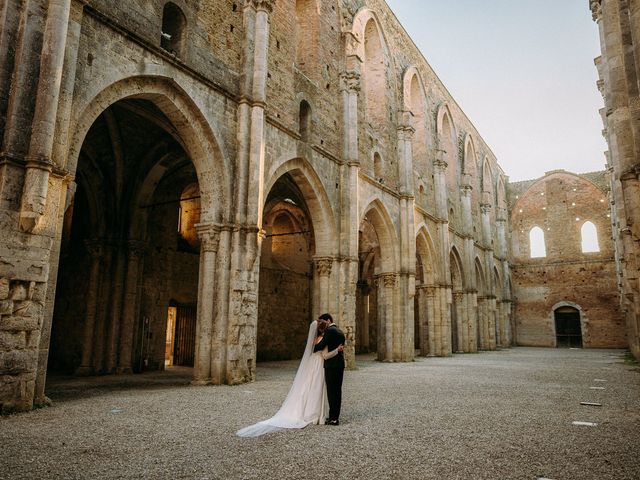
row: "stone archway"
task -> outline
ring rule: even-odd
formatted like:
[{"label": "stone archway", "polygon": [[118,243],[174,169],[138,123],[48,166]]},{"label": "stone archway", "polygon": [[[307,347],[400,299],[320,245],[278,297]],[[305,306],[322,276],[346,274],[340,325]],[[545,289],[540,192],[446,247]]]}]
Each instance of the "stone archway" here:
[{"label": "stone archway", "polygon": [[396,361],[402,358],[402,327],[397,309],[398,281],[396,270],[397,260],[397,245],[394,228],[386,210],[380,201],[374,199],[364,211],[359,230],[359,264],[358,287],[356,297],[356,343],[356,351],[360,353],[376,352],[379,361]]},{"label": "stone archway", "polygon": [[582,309],[579,305],[572,302],[565,301],[556,304],[552,307],[551,314],[555,345],[558,349],[562,347],[569,348],[582,348],[584,344],[585,331],[584,330],[584,317]]},{"label": "stone archway", "polygon": [[[257,360],[280,360],[298,358],[305,342],[309,324],[321,313],[334,310],[330,288],[336,249],[335,227],[332,210],[322,182],[306,160],[297,157],[281,164],[271,172],[265,190],[268,194],[262,213],[264,237],[261,247],[258,306]],[[284,342],[281,333],[284,329],[289,332]]]},{"label": "stone archway", "polygon": [[464,295],[464,273],[460,256],[456,248],[453,247],[450,254],[450,263],[452,287],[451,320],[451,329],[450,333],[451,337],[452,353],[462,352],[465,344],[465,311],[463,303]]},{"label": "stone archway", "polygon": [[[226,353],[215,347],[217,359],[212,358],[212,334],[219,329],[213,322],[218,310],[224,310],[224,302],[216,301],[223,296],[215,280],[216,252],[219,246],[218,236],[228,208],[229,190],[226,163],[209,123],[188,96],[173,81],[158,77],[133,77],[116,83],[99,93],[76,117],[66,167],[75,174],[78,192],[66,214],[63,228],[57,302],[54,306],[54,334],[51,353],[52,369],[74,370],[79,374],[116,373],[164,368],[169,305],[191,307],[192,325],[187,328],[191,352],[181,357],[194,366],[194,381],[202,383],[222,383],[223,377],[212,378],[212,369],[220,370]],[[55,333],[66,325],[74,324],[70,352],[61,362]],[[70,283],[79,285],[75,306],[61,302]],[[72,245],[79,246],[74,268],[66,255]],[[189,215],[182,208],[188,203]]]},{"label": "stone archway", "polygon": [[435,341],[435,318],[434,303],[436,270],[434,263],[434,249],[432,240],[426,228],[421,227],[416,238],[416,294],[414,300],[414,318],[415,348],[420,351],[421,356],[432,356],[436,354]]}]

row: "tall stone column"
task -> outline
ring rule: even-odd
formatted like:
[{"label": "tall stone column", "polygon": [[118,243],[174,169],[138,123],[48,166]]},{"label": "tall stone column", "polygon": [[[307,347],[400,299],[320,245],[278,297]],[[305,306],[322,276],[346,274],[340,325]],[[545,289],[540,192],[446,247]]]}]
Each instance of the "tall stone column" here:
[{"label": "tall stone column", "polygon": [[21,202],[20,226],[23,231],[32,232],[45,212],[48,189],[49,175],[52,170],[52,155],[59,95],[64,63],[65,48],[70,12],[71,0],[49,0],[40,66],[40,73],[28,155],[27,156],[26,171]]},{"label": "tall stone column", "polygon": [[401,335],[401,350],[398,357],[399,361],[412,361],[415,355],[414,328],[415,267],[416,255],[415,220],[414,199],[412,142],[415,131],[410,122],[410,112],[401,112],[402,123],[398,127],[397,133],[398,137],[398,155],[400,186],[400,246],[399,305],[399,320],[402,324]]},{"label": "tall stone column", "polygon": [[100,272],[102,259],[104,252],[102,242],[98,240],[86,241],[86,247],[90,260],[90,270],[89,279],[86,296],[86,306],[85,321],[83,329],[83,337],[81,363],[80,367],[74,372],[79,376],[86,376],[94,374],[93,354],[94,336],[94,331],[100,282]]},{"label": "tall stone column", "polygon": [[488,329],[486,325],[486,297],[483,295],[479,295],[477,298],[477,305],[478,325],[477,329],[478,335],[478,344],[480,350],[488,350]]},{"label": "tall stone column", "polygon": [[138,293],[145,248],[145,243],[138,241],[130,241],[127,245],[127,269],[125,279],[123,304],[122,309],[122,321],[119,338],[119,353],[117,374],[128,374],[133,372],[133,343],[135,335],[135,328],[139,305],[138,302]]},{"label": "tall stone column", "polygon": [[432,286],[428,286],[423,289],[423,293],[426,305],[426,317],[422,324],[423,328],[427,333],[428,344],[426,345],[427,351],[425,351],[425,346],[421,343],[422,355],[427,355],[431,357],[436,356],[437,349],[436,338],[436,331],[435,327],[436,319],[436,302],[437,298],[436,291],[436,287]]},{"label": "tall stone column", "polygon": [[[338,317],[344,330],[348,337],[348,345],[355,341],[349,341],[349,337],[356,338],[356,293],[359,261],[358,257],[359,205],[359,173],[360,167],[358,129],[358,106],[360,86],[360,59],[351,56],[347,61],[347,68],[340,76],[340,88],[343,104],[343,153],[344,163],[341,167],[340,201],[341,211],[339,241],[339,256],[337,276],[338,294]],[[345,358],[347,369],[354,369],[356,365],[355,360],[355,347],[345,349]],[[384,295],[379,295],[378,303]],[[350,35],[346,34],[348,42]]]},{"label": "tall stone column", "polygon": [[463,291],[454,291],[453,294],[453,308],[455,308],[456,316],[456,332],[454,332],[457,337],[457,351],[453,353],[462,353],[464,346],[464,331],[465,327],[464,316],[465,312],[463,303],[464,295]]},{"label": "tall stone column", "polygon": [[329,285],[334,259],[331,257],[316,257],[314,260],[316,268],[319,284],[313,288],[318,288],[319,292],[319,301],[320,309],[324,312],[323,308],[327,309],[329,302],[330,285]]},{"label": "tall stone column", "polygon": [[105,369],[107,373],[115,373],[118,362],[118,346],[121,330],[123,299],[123,294],[125,275],[125,262],[126,260],[122,242],[118,241],[113,248],[115,259],[115,265],[109,300],[110,306],[110,317],[107,332],[106,357]]},{"label": "tall stone column", "polygon": [[431,351],[432,351],[429,345],[431,341],[431,336],[429,332],[430,326],[429,306],[430,300],[432,304],[433,298],[429,299],[429,289],[432,288],[425,285],[418,285],[416,288],[416,294],[417,311],[414,312],[418,319],[419,331],[415,334],[420,336],[419,337],[420,356],[428,356]]},{"label": "tall stone column", "polygon": [[446,171],[448,164],[443,159],[443,151],[438,144],[436,148],[436,157],[433,162],[434,168],[434,182],[436,215],[437,219],[436,229],[437,241],[440,247],[440,262],[442,266],[441,277],[444,281],[439,287],[438,291],[439,302],[436,303],[439,311],[437,317],[436,335],[438,344],[438,355],[444,356],[451,355],[451,303],[452,299],[450,261],[450,253],[451,249],[449,235],[449,224],[447,204]]},{"label": "tall stone column", "polygon": [[471,334],[475,327],[477,317],[473,299],[473,295],[475,291],[474,258],[474,254],[475,248],[473,234],[473,221],[471,204],[473,188],[471,184],[473,180],[469,174],[463,174],[461,189],[462,223],[462,228],[464,247],[464,255],[465,271],[469,272],[468,277],[470,281],[465,292],[464,299],[464,339],[462,348],[459,349],[464,352],[471,352],[475,350],[473,346],[475,335]]},{"label": "tall stone column", "polygon": [[399,334],[397,322],[394,322],[394,299],[397,282],[397,275],[394,273],[383,273],[378,278],[378,302],[379,306],[378,311],[379,324],[381,328],[378,334],[379,335],[378,344],[379,345],[378,360],[388,362],[395,361],[397,352],[394,349],[394,344],[397,344],[397,338]]},{"label": "tall stone column", "polygon": [[197,224],[196,229],[201,242],[198,295],[195,351],[193,381],[193,385],[205,385],[211,383],[211,352],[214,324],[214,304],[216,297],[216,265],[219,237],[219,228],[212,224]]}]

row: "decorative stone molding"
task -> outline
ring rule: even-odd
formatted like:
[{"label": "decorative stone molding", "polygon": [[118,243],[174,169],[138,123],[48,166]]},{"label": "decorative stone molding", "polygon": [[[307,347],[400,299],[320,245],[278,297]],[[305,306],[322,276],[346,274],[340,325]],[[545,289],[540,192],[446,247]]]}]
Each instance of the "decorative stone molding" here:
[{"label": "decorative stone molding", "polygon": [[319,257],[314,259],[316,267],[317,272],[320,277],[329,277],[331,274],[334,259],[330,257]]},{"label": "decorative stone molding", "polygon": [[470,185],[468,184],[464,184],[460,186],[461,194],[464,197],[471,197],[473,189],[474,188]]},{"label": "decorative stone molding", "polygon": [[384,274],[381,274],[380,277],[382,280],[385,287],[390,288],[395,287],[397,284],[397,275],[394,273],[388,273]]},{"label": "decorative stone molding", "polygon": [[201,241],[201,250],[204,252],[217,252],[219,240],[220,226],[215,224],[207,223],[202,224],[196,224],[195,227],[197,234]]},{"label": "decorative stone molding", "polygon": [[602,9],[601,0],[590,0],[590,8],[592,12],[592,17],[595,22],[599,22],[601,20],[602,16]]},{"label": "decorative stone molding", "polygon": [[461,302],[464,295],[464,292],[460,291],[455,291],[457,292],[452,292],[453,299],[456,303],[460,303]]},{"label": "decorative stone molding", "polygon": [[102,256],[104,253],[104,241],[97,239],[90,239],[85,241],[85,247],[90,257],[95,258]]},{"label": "decorative stone molding", "polygon": [[264,11],[269,14],[272,12],[275,4],[275,0],[245,0],[245,6],[253,7],[257,11]]},{"label": "decorative stone molding", "polygon": [[349,70],[340,74],[340,91],[351,93],[358,93],[361,89],[361,83],[360,81],[361,77],[360,73],[353,70]]},{"label": "decorative stone molding", "polygon": [[448,163],[441,159],[437,158],[433,161],[434,168],[435,168],[437,173],[444,173],[448,167]]},{"label": "decorative stone molding", "polygon": [[480,206],[481,213],[484,215],[486,214],[490,214],[492,209],[492,207],[491,205],[486,203],[482,203]]}]

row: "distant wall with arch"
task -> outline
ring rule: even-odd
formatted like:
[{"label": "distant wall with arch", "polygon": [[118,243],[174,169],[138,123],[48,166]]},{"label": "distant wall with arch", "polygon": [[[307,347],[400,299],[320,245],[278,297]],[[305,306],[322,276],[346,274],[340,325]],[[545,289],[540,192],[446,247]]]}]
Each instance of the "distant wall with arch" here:
[{"label": "distant wall with arch", "polygon": [[624,347],[626,343],[625,329],[616,291],[616,272],[607,187],[608,180],[606,171],[578,175],[563,171],[552,171],[539,179],[508,184],[512,231],[511,246],[516,307],[515,312],[518,345],[556,347],[556,331],[553,312],[556,305],[580,305],[583,347]]}]

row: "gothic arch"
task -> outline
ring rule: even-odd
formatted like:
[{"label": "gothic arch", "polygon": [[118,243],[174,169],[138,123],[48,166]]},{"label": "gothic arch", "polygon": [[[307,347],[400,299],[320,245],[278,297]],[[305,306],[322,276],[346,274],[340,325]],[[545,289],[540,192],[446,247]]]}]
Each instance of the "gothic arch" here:
[{"label": "gothic arch", "polygon": [[383,203],[379,199],[375,199],[369,202],[361,215],[359,224],[365,221],[365,216],[371,222],[376,232],[380,244],[381,262],[381,268],[383,273],[396,271],[398,263],[398,241],[395,226],[392,219]]},{"label": "gothic arch", "polygon": [[326,256],[334,254],[337,250],[337,237],[335,220],[331,203],[321,180],[311,165],[304,158],[294,158],[279,164],[270,171],[267,176],[268,180],[265,184],[265,192],[270,192],[279,178],[288,173],[292,178],[301,192],[310,214],[316,238],[316,256]]},{"label": "gothic arch", "polygon": [[458,158],[457,132],[450,109],[446,102],[441,104],[438,110],[436,120],[436,132],[438,140],[438,148],[444,151],[442,158],[447,163],[446,176],[446,181],[449,192],[455,199],[460,179],[460,165]]},{"label": "gothic arch", "polygon": [[75,175],[80,150],[89,129],[101,113],[117,101],[127,99],[144,99],[152,102],[169,120],[171,128],[179,138],[194,165],[201,188],[202,204],[202,222],[222,222],[226,213],[230,211],[231,186],[230,181],[231,168],[228,159],[224,154],[211,124],[188,94],[178,84],[174,79],[163,76],[135,76],[122,79],[108,86],[94,96],[81,111],[72,129],[72,135],[65,168]]},{"label": "gothic arch", "polygon": [[465,278],[464,273],[462,258],[456,246],[451,247],[450,257],[451,281],[453,291],[462,291],[467,283]]},{"label": "gothic arch", "polygon": [[[422,277],[425,285],[434,285],[439,277],[438,266],[435,261],[436,256],[433,241],[425,225],[423,223],[418,229],[416,237],[416,251],[418,255],[422,257]],[[416,272],[416,278],[418,278],[418,272]]]},{"label": "gothic arch", "polygon": [[493,183],[493,177],[492,170],[489,159],[486,155],[483,162],[482,173],[482,188],[483,202],[493,206],[495,202],[494,188]]}]

